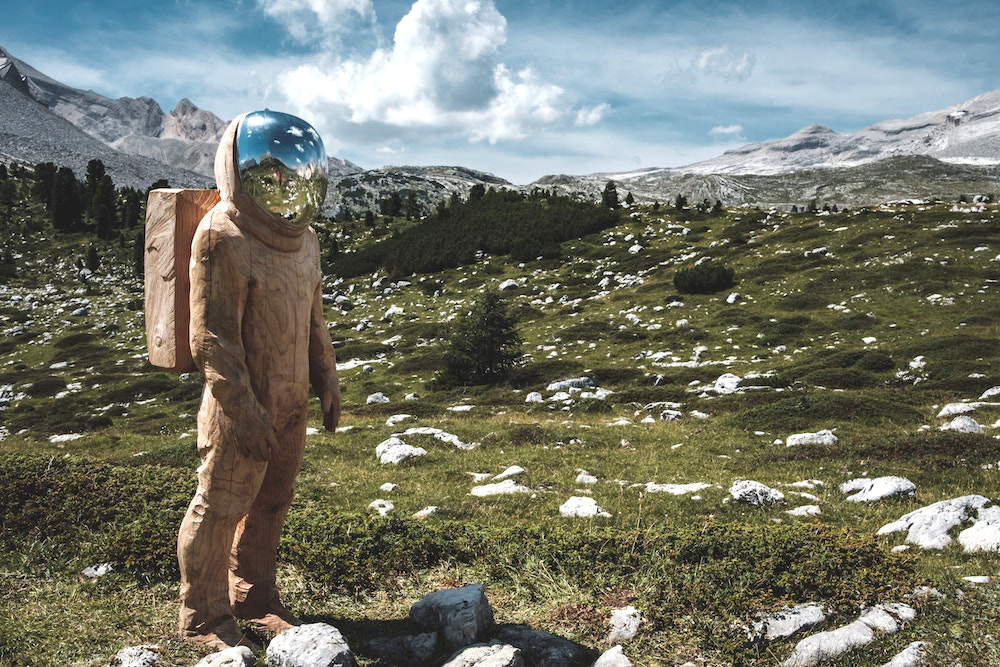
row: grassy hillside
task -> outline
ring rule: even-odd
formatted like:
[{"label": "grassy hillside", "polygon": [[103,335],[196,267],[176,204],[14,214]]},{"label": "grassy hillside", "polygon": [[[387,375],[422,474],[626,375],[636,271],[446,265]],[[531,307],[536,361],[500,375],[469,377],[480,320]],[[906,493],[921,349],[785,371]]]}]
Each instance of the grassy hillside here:
[{"label": "grassy hillside", "polygon": [[[814,214],[734,208],[717,214],[641,208],[624,212],[618,225],[559,245],[559,256],[527,261],[480,253],[466,266],[425,275],[328,278],[328,315],[340,360],[345,407],[340,433],[311,432],[281,555],[280,577],[291,607],[309,619],[333,622],[357,648],[369,637],[405,633],[408,606],[432,589],[482,581],[500,623],[524,623],[603,652],[611,610],[632,604],[646,613],[639,634],[624,650],[636,665],[770,665],[786,658],[798,638],[751,646],[742,628],[761,614],[795,603],[821,601],[831,613],[824,629],[852,622],[865,605],[907,601],[919,615],[902,630],[829,664],[880,666],[913,640],[929,641],[930,664],[997,665],[998,586],[969,584],[963,577],[1000,574],[998,554],[964,554],[956,544],[939,551],[892,551],[904,536],[876,537],[878,528],[932,502],[975,493],[1000,501],[1000,402],[978,398],[1000,382],[1000,239],[998,207],[935,203]],[[201,653],[173,639],[177,593],[173,538],[195,482],[195,421],[201,377],[155,371],[145,360],[141,281],[133,273],[129,243],[99,244],[101,264],[90,276],[76,266],[91,239],[82,235],[54,235],[32,209],[6,218],[11,251],[0,292],[0,489],[0,598],[0,664],[103,664],[124,645],[157,643],[169,664],[192,665]],[[504,284],[527,356],[505,385],[450,388],[437,383],[452,326],[483,288]],[[374,448],[389,436],[414,426],[438,428],[478,447],[462,449],[422,433],[401,436],[429,453],[396,466],[379,464]],[[900,475],[917,484],[913,498],[851,503],[837,487],[848,479]],[[675,273],[707,262],[733,269],[736,286],[713,294],[680,294],[674,286]],[[515,464],[529,493],[492,497],[472,496],[473,473],[497,474]],[[730,501],[727,489],[739,479],[756,480],[785,493],[786,502],[760,509]],[[940,408],[952,402],[971,402],[985,435],[941,431]],[[329,223],[318,231],[345,253],[367,246],[380,230]],[[564,519],[558,509],[571,496],[591,496],[611,517]],[[838,444],[784,447],[788,435],[833,429]],[[585,376],[604,392],[558,394],[549,383]],[[114,571],[94,581],[79,577],[84,566],[111,561]],[[686,496],[657,492],[655,484],[707,484]],[[727,372],[741,378],[737,392],[718,393],[715,381]],[[379,497],[396,505],[384,518],[367,508]],[[785,511],[813,503],[819,515],[796,518]],[[908,597],[919,586],[932,586],[943,595]],[[438,511],[422,521],[410,516],[429,505]],[[314,400],[311,426],[322,428]],[[379,391],[389,403],[367,403]]]}]

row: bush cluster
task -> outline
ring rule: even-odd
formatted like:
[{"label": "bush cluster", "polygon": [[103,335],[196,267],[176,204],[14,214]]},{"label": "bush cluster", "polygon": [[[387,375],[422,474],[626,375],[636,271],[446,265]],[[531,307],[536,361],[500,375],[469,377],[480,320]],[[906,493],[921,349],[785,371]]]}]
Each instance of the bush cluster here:
[{"label": "bush cluster", "polygon": [[735,272],[733,268],[720,264],[708,262],[678,270],[673,279],[674,286],[679,292],[690,294],[712,294],[733,287],[735,283]]}]

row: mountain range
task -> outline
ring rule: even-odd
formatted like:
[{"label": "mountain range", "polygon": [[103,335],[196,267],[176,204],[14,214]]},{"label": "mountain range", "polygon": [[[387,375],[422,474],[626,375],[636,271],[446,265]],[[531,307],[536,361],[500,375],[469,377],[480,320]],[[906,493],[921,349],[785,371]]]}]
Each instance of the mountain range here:
[{"label": "mountain range", "polygon": [[[816,124],[810,125],[784,139],[745,145],[709,160],[682,167],[581,175],[551,175],[520,187],[493,175],[457,166],[389,167],[367,170],[347,161],[330,158],[331,187],[326,210],[331,215],[356,215],[374,209],[392,193],[414,192],[425,211],[454,192],[464,195],[475,185],[531,190],[539,187],[583,199],[597,199],[609,180],[614,180],[622,197],[627,191],[640,201],[670,201],[682,193],[691,201],[720,200],[726,204],[783,205],[821,203],[858,206],[896,199],[931,199],[1000,192],[1000,93],[999,89],[951,107],[902,120],[887,120],[856,132],[842,134]],[[32,164],[49,161],[83,174],[90,159],[101,158],[116,184],[144,188],[164,178],[174,187],[213,187],[214,150],[228,122],[182,98],[169,113],[148,97],[114,99],[60,83],[0,48],[0,161]]]}]

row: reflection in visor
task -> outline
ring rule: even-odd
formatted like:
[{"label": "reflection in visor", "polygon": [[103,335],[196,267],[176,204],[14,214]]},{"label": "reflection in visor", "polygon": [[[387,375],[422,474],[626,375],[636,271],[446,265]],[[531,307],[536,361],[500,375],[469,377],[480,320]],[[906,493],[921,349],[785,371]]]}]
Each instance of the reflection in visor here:
[{"label": "reflection in visor", "polygon": [[236,143],[238,166],[243,191],[253,198],[261,207],[278,215],[296,226],[305,226],[313,222],[322,207],[327,188],[327,160],[322,140],[314,128],[300,118],[284,113],[265,110],[248,113],[241,122],[237,132]]}]

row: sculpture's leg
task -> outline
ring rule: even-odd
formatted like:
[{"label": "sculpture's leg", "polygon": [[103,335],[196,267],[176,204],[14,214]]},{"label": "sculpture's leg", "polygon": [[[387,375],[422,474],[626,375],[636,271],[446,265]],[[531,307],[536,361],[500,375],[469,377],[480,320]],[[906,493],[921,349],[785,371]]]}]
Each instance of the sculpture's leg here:
[{"label": "sculpture's leg", "polygon": [[263,479],[268,464],[241,456],[226,429],[220,426],[221,411],[207,396],[199,416],[199,451],[203,461],[198,473],[198,489],[183,520],[178,537],[178,560],[181,572],[179,630],[183,638],[220,648],[242,644],[249,645],[232,615],[228,576],[230,549],[237,526],[250,509],[254,497]]},{"label": "sculpture's leg", "polygon": [[276,555],[282,528],[294,495],[294,481],[301,465],[305,443],[306,407],[304,403],[300,406],[293,406],[277,411],[282,417],[278,426],[279,449],[272,453],[262,484],[248,515],[238,528],[232,548],[231,572],[230,579],[234,614],[237,618],[252,620],[257,625],[276,633],[281,632],[302,622],[284,608],[276,583]]}]

